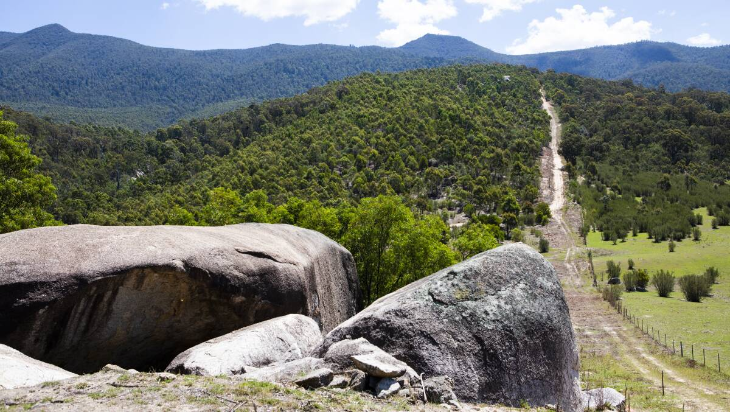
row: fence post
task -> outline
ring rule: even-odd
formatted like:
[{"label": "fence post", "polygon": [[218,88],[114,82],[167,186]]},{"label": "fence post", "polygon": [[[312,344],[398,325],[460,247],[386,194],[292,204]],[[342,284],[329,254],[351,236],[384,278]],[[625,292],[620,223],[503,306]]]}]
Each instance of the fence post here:
[{"label": "fence post", "polygon": [[683,356],[683,344],[681,340],[680,342],[680,352],[682,358]]},{"label": "fence post", "polygon": [[720,359],[720,355],[719,350],[717,355],[718,363],[718,372],[721,372]]},{"label": "fence post", "polygon": [[676,354],[675,341],[674,339],[673,342],[673,351],[672,349],[673,354]]},{"label": "fence post", "polygon": [[665,396],[665,392],[664,379],[664,372],[662,369],[662,396]]},{"label": "fence post", "polygon": [[691,349],[692,359],[694,362],[694,344],[691,344]]},{"label": "fence post", "polygon": [[705,348],[703,348],[703,367],[706,366],[705,350]]}]

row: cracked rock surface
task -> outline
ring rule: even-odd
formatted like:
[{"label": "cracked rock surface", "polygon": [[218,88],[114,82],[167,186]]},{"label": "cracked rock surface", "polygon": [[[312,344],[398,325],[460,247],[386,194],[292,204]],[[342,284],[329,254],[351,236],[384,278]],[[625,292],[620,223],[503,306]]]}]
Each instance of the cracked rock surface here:
[{"label": "cracked rock surface", "polygon": [[222,227],[153,226],[149,227],[106,227],[83,225],[30,229],[0,235],[0,338],[0,342],[16,349],[31,357],[77,373],[93,372],[109,363],[145,371],[151,368],[162,371],[178,353],[200,343],[246,326],[287,314],[300,314],[312,317],[325,333],[356,313],[358,288],[356,270],[351,254],[337,243],[316,232],[287,225],[241,224]]},{"label": "cracked rock surface", "polygon": [[406,363],[425,377],[448,376],[454,380],[454,391],[460,400],[471,402],[485,402],[518,405],[522,399],[535,406],[560,404],[560,410],[580,410],[581,404],[578,375],[579,361],[568,308],[555,269],[540,254],[524,244],[511,244],[488,251],[422,279],[380,299],[330,332],[325,338],[323,350],[342,340],[363,338]]}]

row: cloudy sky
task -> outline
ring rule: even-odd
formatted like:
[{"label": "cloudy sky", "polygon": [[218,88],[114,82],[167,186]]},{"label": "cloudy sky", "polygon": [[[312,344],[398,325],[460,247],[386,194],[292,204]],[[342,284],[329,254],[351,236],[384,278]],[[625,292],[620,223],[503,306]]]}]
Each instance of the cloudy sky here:
[{"label": "cloudy sky", "polygon": [[327,43],[339,44],[397,46],[428,33],[450,34],[461,36],[498,52],[520,54],[571,49],[644,40],[667,41],[706,47],[730,43],[730,26],[726,21],[730,13],[730,1],[722,0],[586,0],[241,0],[24,0],[4,3],[0,31],[23,32],[48,23],[60,23],[73,31],[108,35],[130,39],[147,45],[190,49],[245,48],[277,43],[298,44]]}]

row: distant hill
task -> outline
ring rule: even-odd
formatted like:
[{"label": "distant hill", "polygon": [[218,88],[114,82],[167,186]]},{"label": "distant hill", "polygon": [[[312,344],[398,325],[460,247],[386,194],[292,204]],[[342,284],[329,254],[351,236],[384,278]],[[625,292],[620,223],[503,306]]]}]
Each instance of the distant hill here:
[{"label": "distant hill", "polygon": [[649,87],[663,84],[672,91],[693,87],[710,90],[730,91],[730,47],[697,48],[668,43],[644,42],[571,51],[520,56],[500,54],[462,38],[453,36],[427,35],[398,48],[356,47],[325,45],[292,46],[279,44],[242,50],[193,51],[151,47],[113,37],[74,33],[56,24],[38,28],[22,34],[0,32],[0,103],[60,121],[71,121],[149,130],[171,124],[183,118],[210,116],[268,99],[295,95],[317,86],[363,72],[392,72],[470,62],[520,64],[545,70],[550,69],[612,80],[630,78]]}]

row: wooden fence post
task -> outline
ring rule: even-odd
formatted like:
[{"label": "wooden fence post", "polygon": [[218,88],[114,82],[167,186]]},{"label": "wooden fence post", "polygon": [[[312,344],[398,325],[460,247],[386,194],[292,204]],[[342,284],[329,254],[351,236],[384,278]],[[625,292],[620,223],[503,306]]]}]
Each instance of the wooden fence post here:
[{"label": "wooden fence post", "polygon": [[680,342],[680,352],[682,358],[683,356],[683,344],[681,340]]},{"label": "wooden fence post", "polygon": [[665,392],[664,379],[664,372],[662,369],[662,396],[665,396]]}]

